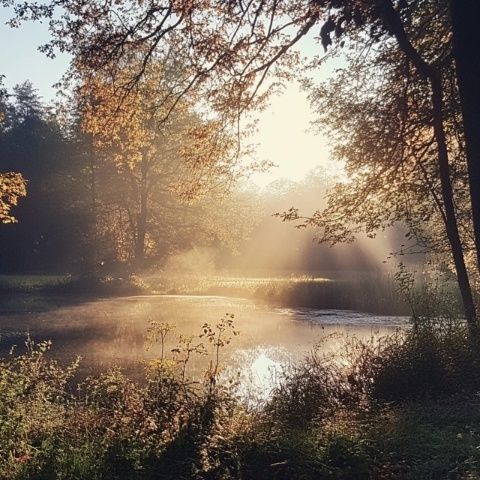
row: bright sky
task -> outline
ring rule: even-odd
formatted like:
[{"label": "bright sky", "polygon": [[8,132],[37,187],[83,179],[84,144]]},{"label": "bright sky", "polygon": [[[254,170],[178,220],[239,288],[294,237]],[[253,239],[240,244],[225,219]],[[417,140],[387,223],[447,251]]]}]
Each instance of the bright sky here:
[{"label": "bright sky", "polygon": [[[258,145],[257,152],[258,160],[269,160],[278,165],[267,173],[254,175],[253,181],[262,187],[273,181],[283,177],[293,180],[301,180],[311,169],[320,164],[332,170],[336,167],[328,160],[329,154],[326,139],[313,133],[310,128],[310,123],[313,119],[306,96],[296,85],[290,85],[283,95],[273,98],[270,107],[259,116],[258,133],[251,141]],[[69,57],[61,53],[53,60],[49,59],[42,53],[37,50],[38,46],[48,41],[49,37],[46,25],[30,22],[17,29],[11,29],[2,22],[0,28],[0,44],[4,47],[0,67],[0,73],[6,76],[5,83],[8,88],[27,79],[31,80],[45,101],[55,98],[54,84],[60,80],[68,65]],[[9,10],[0,7],[0,18],[8,18]],[[307,42],[305,49],[318,48],[313,42]]]},{"label": "bright sky", "polygon": [[60,53],[55,60],[49,59],[42,53],[37,50],[39,45],[46,43],[49,38],[47,26],[39,23],[29,22],[17,29],[13,29],[5,25],[4,21],[8,20],[10,9],[0,8],[0,43],[3,47],[0,65],[0,74],[6,75],[5,84],[9,88],[28,79],[32,81],[42,97],[48,101],[55,97],[54,84],[59,81],[69,62],[69,56]]},{"label": "bright sky", "polygon": [[256,174],[253,179],[260,186],[264,186],[272,181],[283,177],[293,181],[302,179],[307,173],[318,165],[322,165],[333,171],[335,167],[329,159],[329,151],[326,138],[313,132],[310,123],[315,118],[311,110],[305,93],[300,90],[299,86],[293,84],[287,88],[284,94],[273,99],[269,108],[260,115],[257,134],[253,141],[258,145],[256,152],[259,160],[269,160],[278,165],[265,174]]}]

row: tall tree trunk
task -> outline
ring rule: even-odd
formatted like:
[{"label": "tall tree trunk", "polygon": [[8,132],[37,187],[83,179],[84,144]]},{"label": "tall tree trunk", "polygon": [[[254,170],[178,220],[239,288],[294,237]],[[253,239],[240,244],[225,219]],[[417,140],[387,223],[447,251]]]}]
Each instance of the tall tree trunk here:
[{"label": "tall tree trunk", "polygon": [[469,328],[471,337],[474,341],[476,345],[480,345],[480,334],[472,292],[465,263],[462,244],[459,233],[453,198],[453,193],[450,176],[450,170],[448,158],[448,152],[443,122],[443,92],[441,79],[440,75],[431,74],[430,81],[432,92],[433,120],[434,133],[437,146],[438,156],[438,163],[441,185],[442,197],[445,213],[445,227],[453,258],[467,323]]},{"label": "tall tree trunk", "polygon": [[141,200],[140,212],[137,216],[137,230],[135,246],[135,264],[137,268],[141,268],[144,266],[145,254],[146,226],[147,228],[147,200],[146,195],[142,191]]},{"label": "tall tree trunk", "polygon": [[95,152],[91,138],[89,138],[89,155],[90,197],[91,207],[90,205],[92,219],[91,226],[91,235],[92,237],[90,241],[90,253],[88,263],[88,267],[91,272],[95,272],[98,267],[97,262],[99,261],[98,248],[97,250],[98,230],[97,194],[96,161]]},{"label": "tall tree trunk", "polygon": [[480,332],[476,314],[476,310],[468,274],[465,263],[462,244],[459,233],[451,183],[449,162],[443,115],[443,90],[440,72],[426,61],[411,43],[405,30],[402,21],[391,0],[375,0],[381,18],[388,31],[392,33],[405,56],[412,62],[419,74],[428,80],[431,86],[434,135],[437,146],[437,159],[441,184],[442,196],[445,212],[445,228],[455,266],[459,288],[461,293],[465,316],[473,345],[478,349],[480,345]]},{"label": "tall tree trunk", "polygon": [[450,0],[450,7],[454,49],[453,50],[456,65],[457,81],[461,103],[469,180],[472,214],[477,260],[477,266],[480,272],[480,30],[479,26],[480,16],[480,0]]},{"label": "tall tree trunk", "polygon": [[141,165],[140,194],[140,209],[137,217],[135,251],[135,266],[140,269],[144,267],[145,257],[145,245],[147,229],[148,201],[148,189],[147,185],[148,167],[148,161],[144,158]]}]

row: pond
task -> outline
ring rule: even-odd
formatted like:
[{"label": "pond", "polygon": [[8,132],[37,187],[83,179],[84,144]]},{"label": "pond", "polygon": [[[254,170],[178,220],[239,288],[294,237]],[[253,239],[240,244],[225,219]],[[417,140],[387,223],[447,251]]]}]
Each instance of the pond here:
[{"label": "pond", "polygon": [[[58,299],[57,303],[49,301],[48,308],[40,308],[38,302],[29,304],[27,298],[22,309],[4,309],[0,316],[0,348],[4,353],[16,344],[20,351],[24,343],[27,333],[36,341],[48,339],[53,342],[51,354],[63,361],[71,361],[78,356],[82,357],[81,368],[84,372],[97,371],[113,364],[139,369],[137,362],[160,355],[160,345],[147,350],[145,339],[150,320],[167,323],[175,328],[167,336],[165,352],[169,355],[171,350],[178,342],[178,335],[199,335],[205,322],[215,326],[225,314],[234,314],[234,326],[240,332],[221,352],[221,363],[231,371],[238,371],[250,378],[251,383],[264,385],[276,368],[288,362],[300,359],[323,339],[322,348],[335,349],[341,344],[342,339],[332,333],[353,335],[364,338],[391,332],[407,324],[407,317],[391,316],[380,316],[344,310],[315,310],[303,308],[278,308],[245,299],[217,296],[169,295],[145,295],[137,296],[79,301],[75,304]],[[189,364],[190,374],[197,376],[204,372],[213,356],[193,355]],[[211,345],[200,337],[195,343],[204,342],[211,352]]]}]

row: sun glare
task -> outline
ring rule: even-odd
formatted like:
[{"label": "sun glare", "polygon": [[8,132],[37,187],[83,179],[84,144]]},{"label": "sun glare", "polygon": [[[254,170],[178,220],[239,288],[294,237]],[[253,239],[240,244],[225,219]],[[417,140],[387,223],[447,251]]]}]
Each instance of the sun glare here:
[{"label": "sun glare", "polygon": [[257,159],[273,162],[275,166],[265,173],[259,173],[252,176],[252,180],[258,185],[262,187],[277,179],[284,178],[295,181],[302,180],[311,170],[320,165],[325,168],[327,172],[333,175],[341,174],[341,164],[331,160],[327,138],[313,130],[311,123],[315,118],[305,93],[300,90],[299,84],[289,84],[284,92],[272,98],[271,103],[267,109],[259,115],[258,130],[252,141],[257,145],[256,153]]}]

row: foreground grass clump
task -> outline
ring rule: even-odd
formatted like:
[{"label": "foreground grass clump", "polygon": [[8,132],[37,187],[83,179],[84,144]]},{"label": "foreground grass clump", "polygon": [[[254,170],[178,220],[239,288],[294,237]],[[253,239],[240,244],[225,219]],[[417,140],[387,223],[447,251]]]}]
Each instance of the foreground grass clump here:
[{"label": "foreground grass clump", "polygon": [[[346,337],[341,353],[324,353],[320,345],[300,364],[286,366],[269,400],[262,403],[245,403],[239,396],[236,382],[220,381],[220,355],[222,347],[236,335],[232,316],[227,316],[215,325],[204,324],[198,337],[180,337],[178,347],[168,354],[164,351],[165,337],[172,333],[169,325],[152,322],[147,335],[148,342],[160,344],[160,356],[143,365],[143,377],[134,381],[117,368],[79,382],[74,380],[77,363],[64,368],[49,357],[49,344],[27,341],[27,351],[21,355],[9,354],[0,364],[0,479],[326,479],[464,479],[480,477],[480,371],[478,359],[471,350],[464,326],[456,322],[445,328],[425,325],[378,340],[362,341]],[[188,376],[188,365],[194,355],[206,355],[208,349],[212,355],[211,365],[204,378],[194,380]]]}]

